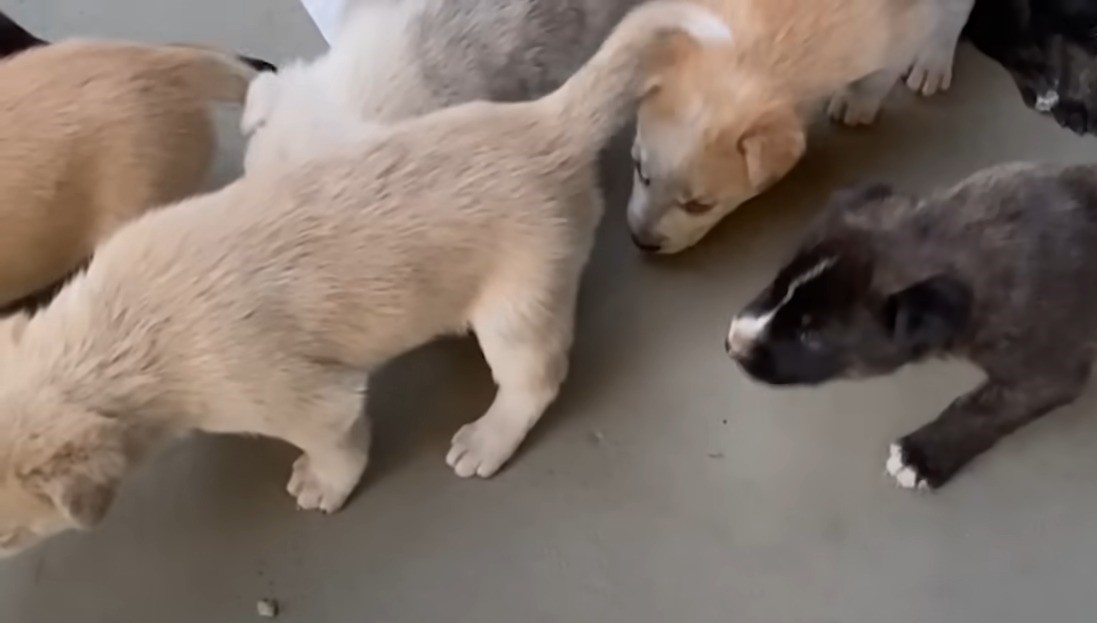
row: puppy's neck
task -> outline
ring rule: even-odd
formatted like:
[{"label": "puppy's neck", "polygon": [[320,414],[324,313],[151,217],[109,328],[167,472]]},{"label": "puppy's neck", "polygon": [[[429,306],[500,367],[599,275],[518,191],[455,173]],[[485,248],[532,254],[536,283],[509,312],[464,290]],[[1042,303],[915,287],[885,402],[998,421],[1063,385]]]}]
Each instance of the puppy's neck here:
[{"label": "puppy's neck", "polygon": [[104,293],[94,293],[82,275],[62,291],[50,306],[30,319],[12,345],[0,355],[0,366],[8,382],[51,397],[58,407],[91,413],[132,424],[135,419],[150,420],[145,426],[154,425],[159,418],[154,401],[164,392],[165,360],[159,352],[160,338],[157,327],[135,321],[127,312],[115,310]]}]

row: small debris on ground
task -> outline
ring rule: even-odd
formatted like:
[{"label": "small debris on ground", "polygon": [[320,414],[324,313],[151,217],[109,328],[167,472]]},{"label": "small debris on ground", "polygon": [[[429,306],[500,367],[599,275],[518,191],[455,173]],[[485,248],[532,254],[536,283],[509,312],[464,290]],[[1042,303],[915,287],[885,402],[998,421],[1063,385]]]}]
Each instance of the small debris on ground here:
[{"label": "small debris on ground", "polygon": [[272,599],[260,599],[256,605],[256,609],[259,616],[265,618],[274,618],[278,616],[279,609],[278,602]]},{"label": "small debris on ground", "polygon": [[605,439],[604,435],[601,431],[592,431],[590,436],[592,442],[596,444],[600,444],[604,443]]},{"label": "small debris on ground", "polygon": [[722,452],[716,451],[718,452],[710,452],[707,456],[712,459],[721,459],[725,457],[725,454]]}]

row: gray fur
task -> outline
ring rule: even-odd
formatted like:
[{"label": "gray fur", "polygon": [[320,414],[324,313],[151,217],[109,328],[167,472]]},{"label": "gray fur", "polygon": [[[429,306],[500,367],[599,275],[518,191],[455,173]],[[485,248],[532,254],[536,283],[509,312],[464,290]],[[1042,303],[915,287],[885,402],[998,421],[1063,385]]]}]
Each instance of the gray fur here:
[{"label": "gray fur", "polygon": [[482,99],[514,101],[541,95],[558,86],[588,58],[623,15],[641,0],[447,0],[428,7],[412,26],[411,46],[424,82],[445,102],[456,102]]},{"label": "gray fur", "polygon": [[[806,266],[824,256],[835,258],[834,267],[820,275],[814,288],[802,287],[748,346],[738,335],[728,335],[736,358],[751,375],[773,384],[822,383],[832,378],[884,374],[910,362],[937,356],[962,356],[982,368],[987,377],[980,387],[954,401],[936,420],[898,441],[888,468],[905,486],[941,486],[968,462],[1009,433],[1078,397],[1090,372],[1097,333],[1097,166],[1010,164],[984,170],[948,190],[922,198],[902,195],[880,186],[840,193],[807,237],[788,266]],[[736,319],[763,315],[790,276],[787,266],[778,279]]]},{"label": "gray fur", "polygon": [[592,55],[620,18],[641,0],[400,0],[360,4],[350,9],[330,52],[312,61],[286,63],[277,76],[269,75],[252,83],[241,127],[250,137],[245,163],[246,170],[304,160],[371,135],[382,125],[475,100],[516,101],[539,97],[559,86]]}]

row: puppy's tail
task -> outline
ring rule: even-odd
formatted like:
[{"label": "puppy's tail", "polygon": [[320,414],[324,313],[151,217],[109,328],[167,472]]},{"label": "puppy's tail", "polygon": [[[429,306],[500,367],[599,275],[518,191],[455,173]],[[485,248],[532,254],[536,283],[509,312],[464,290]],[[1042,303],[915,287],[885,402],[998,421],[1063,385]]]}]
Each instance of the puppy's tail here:
[{"label": "puppy's tail", "polygon": [[207,100],[242,104],[245,100],[249,84],[260,72],[276,70],[274,66],[262,60],[237,55],[213,48],[180,44],[167,46],[168,59],[164,71]]},{"label": "puppy's tail", "polygon": [[676,38],[688,37],[694,45],[729,44],[732,37],[730,29],[716,14],[701,6],[678,0],[653,0],[634,9],[626,15],[592,58],[559,89],[542,100],[553,107],[570,139],[598,149],[631,118],[640,99],[658,86],[658,71],[672,53]]},{"label": "puppy's tail", "polygon": [[29,48],[45,44],[46,42],[34,36],[0,10],[0,58],[21,52]]}]

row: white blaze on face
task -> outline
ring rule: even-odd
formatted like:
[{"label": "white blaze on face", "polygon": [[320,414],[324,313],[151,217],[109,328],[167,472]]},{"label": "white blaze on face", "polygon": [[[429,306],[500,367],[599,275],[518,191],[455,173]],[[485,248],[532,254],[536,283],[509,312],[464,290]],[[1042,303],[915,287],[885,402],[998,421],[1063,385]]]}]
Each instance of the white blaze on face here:
[{"label": "white blaze on face", "polygon": [[760,313],[744,314],[732,319],[727,338],[728,353],[734,356],[743,356],[749,353],[751,349],[765,333],[768,326],[780,309],[790,302],[798,288],[818,277],[835,264],[835,258],[825,258],[800,275],[791,280],[784,296],[773,308]]}]

